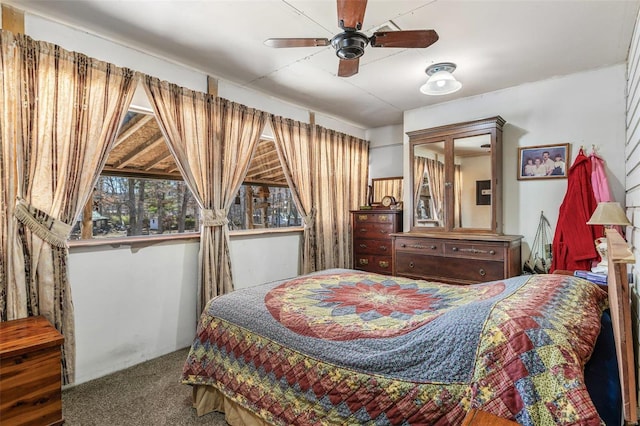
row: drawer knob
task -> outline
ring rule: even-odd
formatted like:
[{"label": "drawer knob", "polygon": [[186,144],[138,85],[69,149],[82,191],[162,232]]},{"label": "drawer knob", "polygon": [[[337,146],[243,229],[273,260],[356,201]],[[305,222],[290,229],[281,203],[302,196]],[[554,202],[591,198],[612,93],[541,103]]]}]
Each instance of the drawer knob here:
[{"label": "drawer knob", "polygon": [[457,252],[459,249],[457,247],[453,247],[452,250],[452,251]]},{"label": "drawer knob", "polygon": [[479,271],[479,274],[484,277],[486,275],[486,271],[485,270],[481,268]]},{"label": "drawer knob", "polygon": [[365,228],[360,228],[359,231],[363,233],[366,233],[367,231],[367,229]]},{"label": "drawer knob", "polygon": [[361,221],[367,221],[368,217],[367,215],[359,215],[358,220]]},{"label": "drawer knob", "polygon": [[368,265],[368,259],[364,258],[360,258],[362,259],[359,259],[359,264],[362,265]]},{"label": "drawer knob", "polygon": [[365,244],[361,244],[363,243],[359,244],[359,247],[363,249],[366,249],[367,247],[367,245]]},{"label": "drawer knob", "polygon": [[406,244],[405,243],[401,243],[400,246],[400,247],[405,248],[406,246]]},{"label": "drawer knob", "polygon": [[382,251],[387,251],[387,247],[383,245],[378,248]]},{"label": "drawer knob", "polygon": [[414,268],[415,264],[414,266],[414,262],[410,262],[409,265],[410,268]]},{"label": "drawer knob", "polygon": [[389,262],[387,261],[380,261],[379,264],[380,267],[383,268],[388,268],[389,266]]},{"label": "drawer knob", "polygon": [[383,215],[380,215],[379,218],[379,220],[383,222],[388,220],[388,217]]},{"label": "drawer knob", "polygon": [[495,255],[496,253],[496,251],[494,250],[490,250],[489,253],[491,255]]},{"label": "drawer knob", "polygon": [[429,247],[433,250],[434,250],[438,247],[434,245],[433,245]]}]

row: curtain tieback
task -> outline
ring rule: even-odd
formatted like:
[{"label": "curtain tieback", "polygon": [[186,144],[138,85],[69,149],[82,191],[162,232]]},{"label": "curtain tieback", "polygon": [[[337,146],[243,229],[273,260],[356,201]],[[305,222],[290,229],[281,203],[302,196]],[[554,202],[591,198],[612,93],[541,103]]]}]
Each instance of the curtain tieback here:
[{"label": "curtain tieback", "polygon": [[228,224],[229,222],[227,218],[227,214],[225,210],[202,209],[202,214],[203,218],[202,222],[203,226],[207,227],[224,226]]},{"label": "curtain tieback", "polygon": [[35,234],[43,240],[54,246],[63,248],[67,247],[67,240],[72,230],[72,226],[67,224],[52,217],[40,210],[27,203],[24,199],[19,198],[17,201],[14,215],[18,221],[25,225]]},{"label": "curtain tieback", "polygon": [[303,218],[305,228],[309,228],[312,227],[315,221],[316,217],[316,209],[312,207],[310,214],[309,214]]}]

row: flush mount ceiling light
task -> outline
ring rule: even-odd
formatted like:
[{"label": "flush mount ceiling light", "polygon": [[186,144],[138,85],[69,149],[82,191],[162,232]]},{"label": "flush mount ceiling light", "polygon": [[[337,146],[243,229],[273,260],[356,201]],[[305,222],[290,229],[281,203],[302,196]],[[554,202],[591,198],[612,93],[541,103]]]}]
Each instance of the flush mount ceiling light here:
[{"label": "flush mount ceiling light", "polygon": [[462,86],[462,84],[456,80],[452,73],[456,68],[456,64],[452,63],[438,63],[430,66],[425,70],[426,74],[430,76],[426,83],[419,89],[423,94],[430,95],[443,95],[453,93],[459,90]]}]

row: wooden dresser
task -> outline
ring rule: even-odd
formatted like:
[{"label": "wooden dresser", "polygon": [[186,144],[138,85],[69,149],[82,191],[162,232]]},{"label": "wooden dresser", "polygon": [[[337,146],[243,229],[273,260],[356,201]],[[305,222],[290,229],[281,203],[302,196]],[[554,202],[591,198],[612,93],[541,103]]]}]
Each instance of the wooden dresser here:
[{"label": "wooden dresser", "polygon": [[63,423],[61,393],[61,348],[64,338],[42,315],[4,322],[0,322],[0,422],[3,426],[16,425],[59,425]]},{"label": "wooden dresser", "polygon": [[520,275],[521,271],[521,236],[507,235],[464,234],[438,233],[405,233],[393,234],[393,275],[458,284],[471,284],[502,279]]},{"label": "wooden dresser", "polygon": [[402,210],[387,210],[375,209],[373,210],[351,210],[352,216],[353,244],[353,255],[354,269],[391,275],[393,271],[393,258],[392,253],[393,243],[390,234],[402,231]]}]

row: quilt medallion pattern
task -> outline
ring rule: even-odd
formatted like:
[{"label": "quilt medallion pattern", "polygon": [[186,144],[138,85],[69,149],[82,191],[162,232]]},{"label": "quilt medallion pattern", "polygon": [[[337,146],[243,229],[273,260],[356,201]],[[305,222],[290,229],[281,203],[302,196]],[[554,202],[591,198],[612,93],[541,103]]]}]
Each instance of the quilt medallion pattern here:
[{"label": "quilt medallion pattern", "polygon": [[182,383],[214,386],[234,401],[273,424],[388,424],[393,425],[460,424],[469,408],[476,407],[527,425],[597,425],[601,423],[584,385],[583,368],[592,351],[600,326],[600,315],[606,304],[606,294],[592,283],[571,276],[535,275],[469,286],[453,286],[354,271],[332,270],[234,292],[210,301],[198,324],[197,334],[184,367]]}]

